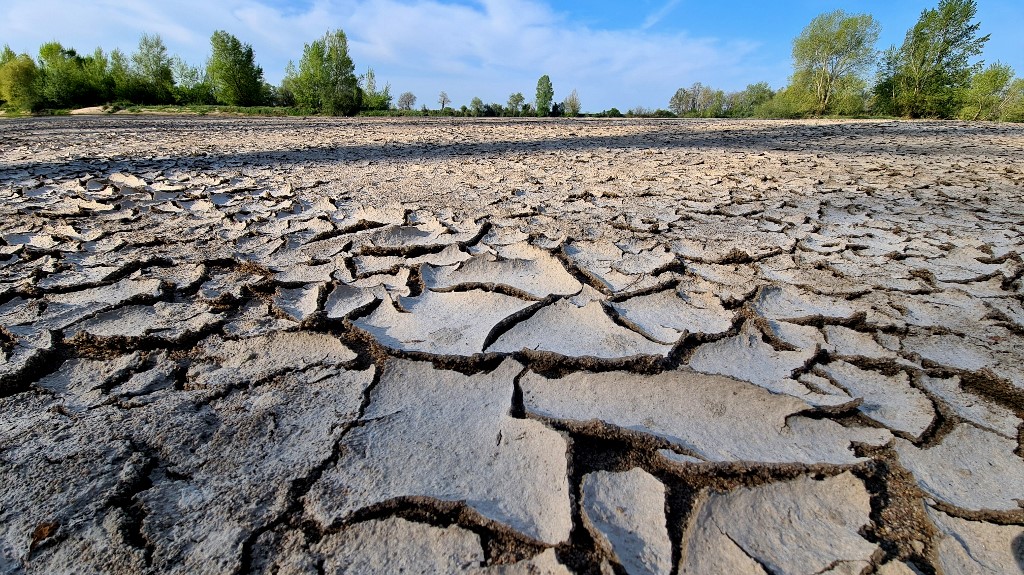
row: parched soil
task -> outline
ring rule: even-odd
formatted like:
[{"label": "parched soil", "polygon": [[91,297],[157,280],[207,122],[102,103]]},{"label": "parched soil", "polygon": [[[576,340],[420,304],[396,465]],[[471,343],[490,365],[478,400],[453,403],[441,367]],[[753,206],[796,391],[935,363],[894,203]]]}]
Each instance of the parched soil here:
[{"label": "parched soil", "polygon": [[0,120],[0,572],[7,573],[959,573],[1024,573],[1024,126],[952,122],[810,121],[361,119],[80,116]]}]

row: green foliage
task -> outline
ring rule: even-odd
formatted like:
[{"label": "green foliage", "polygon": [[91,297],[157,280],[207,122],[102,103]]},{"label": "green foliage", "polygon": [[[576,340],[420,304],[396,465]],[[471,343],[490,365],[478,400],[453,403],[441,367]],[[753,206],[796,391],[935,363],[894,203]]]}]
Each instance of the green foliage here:
[{"label": "green foliage", "polygon": [[973,75],[969,86],[961,95],[963,106],[960,110],[958,116],[965,120],[996,120],[1000,118],[1002,110],[1009,94],[1009,90],[1014,74],[1010,66],[997,62]]},{"label": "green foliage", "polygon": [[[3,63],[0,67],[0,97],[11,107],[22,110],[32,110],[37,107],[39,100],[39,95],[37,90],[39,70],[31,57],[26,54],[14,56],[3,54]],[[9,50],[5,48],[5,53]]]},{"label": "green foliage", "polygon": [[564,115],[568,117],[576,117],[580,115],[581,107],[581,103],[577,92],[574,88],[563,102]]},{"label": "green foliage", "polygon": [[548,75],[542,75],[539,79],[537,84],[535,102],[536,116],[541,117],[548,116],[551,108],[554,95],[553,87],[550,79]]},{"label": "green foliage", "polygon": [[879,72],[875,90],[879,109],[884,112],[913,117],[952,117],[959,108],[959,97],[969,85],[972,74],[980,69],[980,65],[971,63],[972,59],[980,54],[989,36],[977,36],[981,24],[972,22],[977,12],[975,0],[940,0],[937,8],[924,10],[915,26],[907,32],[904,42],[899,48],[893,47],[886,51]]},{"label": "green foliage", "polygon": [[766,81],[748,85],[744,90],[727,94],[727,108],[726,115],[730,117],[736,117],[741,118],[754,116],[756,108],[771,100],[774,95],[774,92]]},{"label": "green foliage", "polygon": [[256,65],[251,45],[242,43],[237,37],[218,29],[211,37],[211,54],[206,70],[218,102],[234,106],[249,106],[261,104],[265,97],[262,68]]},{"label": "green foliage", "polygon": [[842,93],[861,84],[857,81],[875,61],[874,45],[879,37],[880,25],[868,14],[847,15],[842,9],[816,16],[794,41],[792,54],[794,61],[794,83],[801,82],[803,90],[813,93],[815,100],[815,113],[819,115],[836,111],[835,100],[840,97],[849,106],[853,93]]},{"label": "green foliage", "polygon": [[398,102],[398,109],[405,111],[411,111],[416,102],[416,96],[411,92],[407,92],[402,93],[399,97]]},{"label": "green foliage", "polygon": [[362,99],[361,110],[390,110],[392,103],[392,97],[390,93],[390,84],[386,84],[383,89],[378,90],[376,82],[375,74],[372,68],[368,68],[366,74],[361,77]]},{"label": "green foliage", "polygon": [[764,118],[801,118],[813,113],[817,105],[816,96],[807,89],[805,85],[795,83],[776,92],[771,99],[755,107],[754,116]]},{"label": "green foliage", "polygon": [[507,102],[507,111],[512,116],[518,116],[522,110],[525,102],[525,97],[521,92],[517,92],[510,95]]},{"label": "green foliage", "polygon": [[679,88],[669,101],[669,110],[675,115],[681,117],[724,117],[727,101],[726,94],[721,90],[716,90],[696,82],[689,89]]},{"label": "green foliage", "polygon": [[196,66],[192,66],[179,57],[174,57],[172,61],[173,81],[173,94],[174,102],[180,105],[210,105],[216,102],[213,86],[204,70]]},{"label": "green foliage", "polygon": [[478,97],[474,97],[471,101],[469,107],[468,112],[475,117],[483,116],[485,106],[482,100]]},{"label": "green foliage", "polygon": [[133,89],[134,93],[133,102],[158,104],[173,102],[174,77],[172,67],[173,62],[159,34],[143,34],[140,38],[138,47],[131,57],[131,74],[135,76]]},{"label": "green foliage", "polygon": [[362,96],[354,70],[354,65],[348,53],[347,37],[341,29],[333,32],[329,31],[321,38],[305,45],[297,71],[290,63],[290,75],[286,75],[286,82],[293,93],[296,104],[307,111],[332,115],[354,115],[359,112],[362,102]]},{"label": "green foliage", "polygon": [[1002,106],[1001,107],[999,120],[1013,122],[1024,122],[1024,79],[1015,79],[1010,85],[1008,89]]}]

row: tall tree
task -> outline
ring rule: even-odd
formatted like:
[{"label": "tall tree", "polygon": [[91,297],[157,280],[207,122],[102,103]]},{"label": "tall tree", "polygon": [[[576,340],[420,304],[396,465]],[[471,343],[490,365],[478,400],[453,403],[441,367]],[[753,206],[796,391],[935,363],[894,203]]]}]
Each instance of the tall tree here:
[{"label": "tall tree", "polygon": [[1002,114],[1002,109],[1009,100],[1009,90],[1014,74],[1013,70],[1010,66],[997,62],[990,65],[984,70],[977,73],[972,77],[970,85],[962,94],[963,106],[959,112],[959,118],[967,120],[998,120]]},{"label": "tall tree", "polygon": [[174,85],[172,66],[172,59],[169,55],[161,37],[157,34],[143,34],[140,38],[136,51],[131,55],[132,71],[143,89],[144,94],[137,94],[133,100],[139,101],[141,96],[146,99],[139,103],[169,103],[173,100],[172,93]]},{"label": "tall tree", "polygon": [[517,92],[510,95],[507,104],[508,109],[512,116],[518,116],[525,101],[524,95],[520,92]]},{"label": "tall tree", "polygon": [[37,80],[39,71],[33,59],[27,54],[12,56],[5,50],[3,56],[4,61],[0,69],[0,99],[6,101],[8,105],[18,109],[31,110],[37,106],[39,99],[37,88]]},{"label": "tall tree", "polygon": [[286,80],[292,88],[297,106],[312,112],[330,115],[355,115],[359,110],[362,103],[362,92],[358,84],[358,79],[354,72],[354,65],[348,53],[347,37],[341,29],[334,31],[328,31],[323,37],[305,45],[297,70],[289,63],[290,75],[286,75]]},{"label": "tall tree", "polygon": [[539,78],[537,85],[535,100],[536,115],[539,117],[544,117],[549,115],[554,94],[552,83],[548,75],[544,75]]},{"label": "tall tree", "polygon": [[868,14],[847,15],[842,9],[816,16],[793,42],[794,82],[804,84],[806,89],[815,95],[816,103],[816,113],[821,114],[830,111],[837,94],[845,89],[858,84],[859,79],[875,61],[875,46],[880,32],[880,25]]},{"label": "tall tree", "polygon": [[484,102],[478,97],[474,97],[471,101],[469,106],[469,110],[472,114],[474,116],[478,117],[483,115],[485,106]]},{"label": "tall tree", "polygon": [[981,63],[972,63],[972,59],[980,54],[990,35],[979,36],[980,23],[973,22],[978,8],[973,0],[940,0],[937,8],[924,10],[916,24],[907,32],[904,42],[898,49],[894,46],[885,53],[875,92],[883,111],[914,117],[951,117],[958,109],[958,97],[969,84],[972,74],[980,69]]},{"label": "tall tree", "polygon": [[416,96],[411,92],[407,92],[402,93],[399,97],[398,102],[398,108],[401,110],[411,110],[416,102]]},{"label": "tall tree", "polygon": [[575,117],[579,116],[581,109],[581,103],[577,91],[573,89],[563,102],[564,115],[571,117]]},{"label": "tall tree", "polygon": [[384,89],[378,89],[374,69],[368,68],[366,74],[360,78],[362,93],[362,109],[369,110],[388,110],[391,108],[392,98],[390,91],[390,84],[385,84]]},{"label": "tall tree", "polygon": [[441,91],[439,95],[438,102],[440,105],[441,112],[445,109],[451,101],[449,97],[445,91]]},{"label": "tall tree", "polygon": [[248,106],[260,104],[264,99],[264,85],[262,68],[256,65],[251,45],[242,43],[239,39],[225,31],[217,30],[211,37],[211,55],[207,65],[207,73],[214,88],[214,92],[218,101],[227,105]]}]

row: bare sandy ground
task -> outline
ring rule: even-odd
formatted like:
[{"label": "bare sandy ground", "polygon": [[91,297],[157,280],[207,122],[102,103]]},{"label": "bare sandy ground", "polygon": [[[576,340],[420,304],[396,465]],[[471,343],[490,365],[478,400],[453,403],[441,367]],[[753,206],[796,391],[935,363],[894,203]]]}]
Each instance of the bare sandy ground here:
[{"label": "bare sandy ground", "polygon": [[7,573],[433,573],[1014,573],[1024,571],[1024,341],[1024,126],[925,122],[371,120],[87,116],[0,121],[0,571]]}]

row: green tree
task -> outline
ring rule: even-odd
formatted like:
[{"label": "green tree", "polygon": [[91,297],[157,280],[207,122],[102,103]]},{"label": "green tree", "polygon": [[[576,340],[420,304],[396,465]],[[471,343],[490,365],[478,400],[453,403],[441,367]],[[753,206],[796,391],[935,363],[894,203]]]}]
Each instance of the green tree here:
[{"label": "green tree", "polygon": [[14,56],[5,53],[2,58],[4,62],[0,69],[0,97],[11,107],[24,110],[34,110],[39,102],[39,95],[37,90],[39,70],[31,57],[26,54]]},{"label": "green tree", "polygon": [[190,65],[180,57],[173,57],[172,62],[172,69],[174,81],[173,93],[175,102],[179,104],[215,104],[216,100],[212,84],[205,70],[197,66]]},{"label": "green tree", "polygon": [[969,85],[972,74],[980,69],[980,63],[971,63],[972,59],[980,54],[990,35],[978,36],[980,24],[973,22],[977,11],[975,0],[940,0],[937,8],[924,10],[916,24],[907,32],[904,42],[898,49],[894,46],[886,51],[879,72],[875,92],[881,111],[913,117],[950,117],[959,109],[958,98]]},{"label": "green tree", "polygon": [[474,97],[471,101],[469,106],[469,110],[472,114],[474,116],[478,117],[483,115],[485,106],[484,102],[478,97]]},{"label": "green tree", "polygon": [[573,89],[563,102],[564,115],[571,117],[575,117],[579,116],[581,109],[581,103],[577,91]]},{"label": "green tree", "polygon": [[731,117],[751,117],[755,115],[755,111],[758,107],[771,100],[774,95],[774,92],[766,81],[754,84],[750,84],[742,91],[729,94],[728,99],[728,110],[727,115]]},{"label": "green tree", "polygon": [[525,96],[520,92],[515,92],[508,97],[507,108],[512,116],[518,116],[525,102]]},{"label": "green tree", "polygon": [[411,92],[406,92],[402,93],[399,97],[398,102],[398,108],[401,110],[412,110],[412,109],[416,102],[416,96]]},{"label": "green tree", "polygon": [[56,41],[43,44],[39,50],[39,77],[40,81],[39,96],[44,107],[61,108],[69,108],[82,101],[87,90],[85,75],[81,59],[74,49],[66,48]]},{"label": "green tree", "polygon": [[248,44],[243,44],[239,39],[223,30],[217,30],[211,37],[211,54],[206,69],[217,100],[224,104],[238,106],[249,106],[262,104],[265,94],[262,68],[256,65],[252,47]]},{"label": "green tree", "polygon": [[805,84],[805,88],[814,95],[817,115],[831,111],[837,94],[858,84],[858,79],[875,63],[875,47],[880,31],[880,25],[868,14],[847,15],[842,9],[816,16],[793,42],[794,80]]},{"label": "green tree", "polygon": [[999,119],[1003,121],[1018,122],[1024,122],[1024,79],[1015,79],[1010,85],[1001,107]]},{"label": "green tree", "polygon": [[368,68],[366,74],[360,78],[362,93],[362,109],[367,110],[388,110],[391,108],[392,98],[390,91],[390,84],[386,84],[383,89],[378,90],[376,80],[375,73],[372,68]]},{"label": "green tree", "polygon": [[1010,66],[997,62],[990,65],[985,69],[973,75],[970,85],[961,96],[963,106],[958,114],[961,119],[968,120],[998,120],[1002,114],[1002,108],[1008,102],[1009,90],[1014,73]]},{"label": "green tree", "polygon": [[549,115],[554,95],[553,87],[550,79],[548,75],[544,75],[539,78],[537,85],[535,101],[536,115],[539,117],[544,117]]},{"label": "green tree", "polygon": [[131,56],[131,72],[135,77],[136,88],[132,100],[141,103],[169,103],[173,101],[174,77],[172,67],[172,60],[159,34],[143,34],[140,38],[137,49]]},{"label": "green tree", "polygon": [[312,112],[330,115],[355,115],[359,110],[362,103],[362,96],[354,70],[354,65],[348,53],[347,37],[342,30],[327,31],[323,37],[305,45],[298,69],[289,64],[292,75],[286,75],[286,82],[293,91],[296,104],[302,108]]}]

